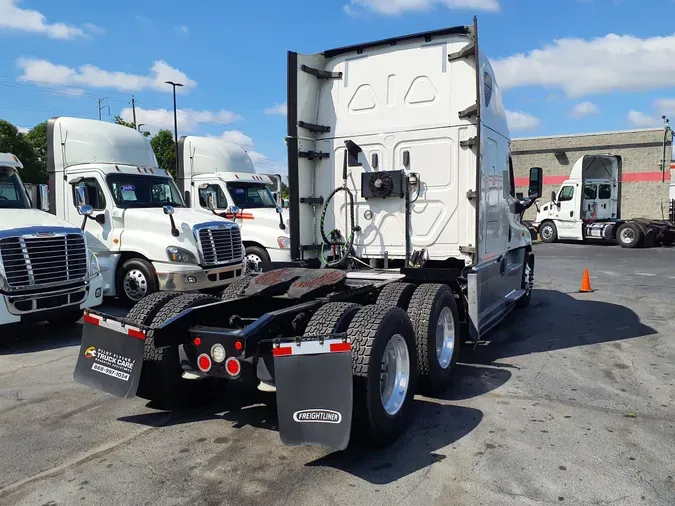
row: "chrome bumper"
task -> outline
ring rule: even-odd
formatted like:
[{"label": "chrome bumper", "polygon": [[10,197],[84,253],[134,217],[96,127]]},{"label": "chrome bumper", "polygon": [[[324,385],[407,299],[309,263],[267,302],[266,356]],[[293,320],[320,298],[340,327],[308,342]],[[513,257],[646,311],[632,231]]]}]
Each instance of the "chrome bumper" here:
[{"label": "chrome bumper", "polygon": [[209,269],[197,269],[188,271],[170,272],[156,272],[160,291],[196,291],[215,288],[228,285],[242,275],[243,265],[240,261],[236,263],[226,266]]}]

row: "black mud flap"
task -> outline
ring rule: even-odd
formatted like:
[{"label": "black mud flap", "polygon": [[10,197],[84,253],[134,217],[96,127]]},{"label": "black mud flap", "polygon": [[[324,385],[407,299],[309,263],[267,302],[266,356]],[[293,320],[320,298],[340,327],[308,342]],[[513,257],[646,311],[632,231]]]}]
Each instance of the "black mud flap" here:
[{"label": "black mud flap", "polygon": [[279,432],[282,442],[288,446],[311,445],[323,446],[336,450],[343,450],[348,446],[351,430],[353,398],[351,345],[343,339],[327,339],[323,340],[317,339],[277,343],[273,349]]},{"label": "black mud flap", "polygon": [[82,342],[74,374],[74,380],[95,389],[104,391],[123,398],[131,398],[135,396],[138,386],[143,361],[144,343],[146,335],[145,331],[133,326],[127,325],[115,319],[88,312],[84,317]]}]

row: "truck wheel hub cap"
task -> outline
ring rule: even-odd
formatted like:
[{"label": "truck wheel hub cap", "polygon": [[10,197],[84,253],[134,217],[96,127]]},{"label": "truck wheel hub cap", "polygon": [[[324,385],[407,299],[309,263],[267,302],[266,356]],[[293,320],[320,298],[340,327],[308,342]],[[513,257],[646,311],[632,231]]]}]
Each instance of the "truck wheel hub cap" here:
[{"label": "truck wheel hub cap", "polygon": [[410,364],[408,348],[405,339],[400,334],[395,334],[388,342],[385,348],[382,358],[380,380],[380,395],[382,404],[387,414],[394,416],[402,407],[406,397],[408,389],[410,376]]},{"label": "truck wheel hub cap", "polygon": [[258,255],[252,254],[248,254],[246,257],[246,268],[247,272],[254,272],[259,270],[262,259]]},{"label": "truck wheel hub cap", "polygon": [[436,333],[436,353],[439,364],[442,369],[447,369],[450,365],[454,351],[455,342],[454,321],[451,309],[447,306],[442,309],[437,322]]},{"label": "truck wheel hub cap", "polygon": [[629,228],[624,228],[621,232],[620,237],[622,242],[626,243],[630,243],[635,239],[635,235],[633,230]]},{"label": "truck wheel hub cap", "polygon": [[137,301],[146,296],[148,291],[147,280],[145,276],[141,271],[135,269],[127,272],[123,280],[123,285],[125,293],[131,300]]},{"label": "truck wheel hub cap", "polygon": [[547,225],[548,226],[543,227],[541,233],[544,238],[549,239],[551,236],[552,238],[552,231],[551,227]]}]

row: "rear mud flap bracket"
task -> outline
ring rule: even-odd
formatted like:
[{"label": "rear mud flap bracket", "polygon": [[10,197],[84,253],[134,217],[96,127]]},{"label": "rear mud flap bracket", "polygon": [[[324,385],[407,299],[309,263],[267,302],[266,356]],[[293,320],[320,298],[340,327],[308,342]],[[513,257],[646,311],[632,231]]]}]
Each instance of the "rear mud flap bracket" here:
[{"label": "rear mud flap bracket", "polygon": [[348,445],[351,433],[353,394],[353,389],[351,347],[348,341],[333,338],[304,340],[276,343],[273,350],[279,433],[283,443],[290,446],[311,445],[323,446],[335,450],[344,450]]}]

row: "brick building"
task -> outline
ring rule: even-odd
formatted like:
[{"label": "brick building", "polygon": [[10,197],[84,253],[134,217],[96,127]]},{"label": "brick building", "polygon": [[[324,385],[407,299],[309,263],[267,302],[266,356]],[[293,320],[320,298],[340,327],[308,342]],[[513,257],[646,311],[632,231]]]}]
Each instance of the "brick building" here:
[{"label": "brick building", "polygon": [[[661,169],[663,153],[664,129],[652,129],[575,135],[514,139],[511,146],[517,190],[527,194],[529,167],[542,167],[544,171],[544,190],[541,202],[549,201],[552,190],[558,191],[563,181],[567,179],[575,162],[584,155],[595,154],[606,154],[622,156],[622,172],[620,176],[622,201],[621,206],[622,218],[643,217],[653,219],[667,219],[669,211],[669,199],[671,148],[671,135],[667,138],[665,161],[665,175]],[[525,218],[532,219],[535,211],[530,210]]]}]

